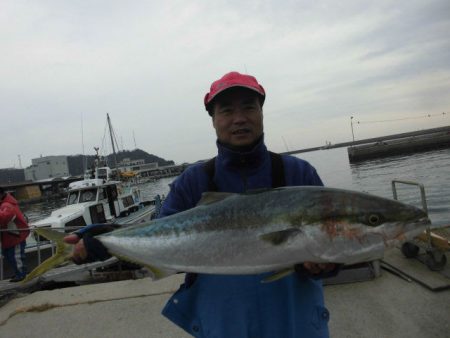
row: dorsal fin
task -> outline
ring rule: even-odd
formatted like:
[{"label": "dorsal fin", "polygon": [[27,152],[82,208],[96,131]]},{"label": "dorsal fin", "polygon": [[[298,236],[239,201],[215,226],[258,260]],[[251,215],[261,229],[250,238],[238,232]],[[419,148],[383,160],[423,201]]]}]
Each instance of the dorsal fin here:
[{"label": "dorsal fin", "polygon": [[200,200],[197,204],[197,206],[202,205],[206,205],[221,201],[230,196],[235,195],[235,193],[221,192],[203,192]]}]

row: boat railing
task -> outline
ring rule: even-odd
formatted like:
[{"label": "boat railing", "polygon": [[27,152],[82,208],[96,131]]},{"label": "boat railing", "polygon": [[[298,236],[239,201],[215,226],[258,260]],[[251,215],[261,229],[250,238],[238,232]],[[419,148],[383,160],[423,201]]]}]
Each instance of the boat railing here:
[{"label": "boat railing", "polygon": [[[417,186],[420,190],[422,207],[426,214],[428,215],[428,208],[426,199],[425,188],[423,184],[417,182],[405,180],[392,180],[391,185],[392,185],[393,197],[396,200],[398,200],[397,185],[398,184]],[[431,238],[431,230],[429,225],[426,229],[426,234],[428,242],[427,244],[429,249],[432,247]]]},{"label": "boat railing", "polygon": [[[420,246],[417,245],[420,241],[425,242],[425,257],[419,260],[423,262],[431,271],[440,271],[445,267],[447,260],[444,250],[438,245],[433,244],[433,236],[435,235],[431,230],[431,222],[426,228],[424,234],[418,236],[412,241],[403,243],[401,249],[401,250],[405,257],[410,258],[419,257]],[[393,180],[392,183],[393,196],[395,200],[398,200],[397,188],[397,184],[400,184],[416,186],[420,189],[422,208],[428,216],[428,208],[426,198],[424,185],[413,181],[399,180]],[[448,246],[448,241],[445,241]]]},{"label": "boat railing", "polygon": [[[42,251],[50,249],[53,256],[55,249],[55,244],[51,241],[47,241],[34,240],[34,234],[35,228],[31,227],[22,231],[30,231],[30,235],[29,237],[33,239],[29,245],[28,242],[25,251],[25,255],[28,255],[32,253],[36,252],[38,265],[42,263]],[[1,249],[0,251],[0,281],[4,280],[4,259]],[[1,229],[0,232],[9,231],[6,229]],[[1,248],[1,242],[0,247]]]}]

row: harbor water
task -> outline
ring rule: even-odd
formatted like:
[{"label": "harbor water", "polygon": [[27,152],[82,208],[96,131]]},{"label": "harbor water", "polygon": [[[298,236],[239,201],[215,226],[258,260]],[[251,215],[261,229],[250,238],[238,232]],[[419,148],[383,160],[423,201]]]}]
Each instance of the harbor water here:
[{"label": "harbor water", "polygon": [[[445,149],[371,160],[355,164],[349,164],[346,148],[336,148],[299,154],[297,156],[310,162],[317,170],[326,186],[365,192],[392,199],[393,195],[391,181],[395,179],[400,180],[414,181],[424,185],[429,213],[433,226],[450,225],[450,149]],[[51,211],[66,204],[64,199],[55,201],[28,205],[23,208],[31,222],[49,215]],[[167,195],[170,183],[175,179],[171,177],[140,185],[145,198],[152,199],[158,194]],[[419,188],[414,186],[398,185],[398,200],[421,207],[421,197]]]},{"label": "harbor water", "polygon": [[[433,226],[450,225],[450,149],[444,149],[370,160],[355,164],[349,164],[346,148],[336,148],[308,153],[299,154],[298,157],[305,159],[315,167],[326,186],[365,192],[388,198],[393,198],[391,180],[413,181],[424,185],[429,215]],[[417,186],[397,185],[398,199],[403,202],[422,207],[420,190]]]}]

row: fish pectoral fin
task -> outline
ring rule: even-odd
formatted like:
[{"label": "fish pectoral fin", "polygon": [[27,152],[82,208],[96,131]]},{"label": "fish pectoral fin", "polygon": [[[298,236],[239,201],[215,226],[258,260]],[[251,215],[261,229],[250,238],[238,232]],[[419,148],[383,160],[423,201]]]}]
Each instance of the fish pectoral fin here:
[{"label": "fish pectoral fin", "polygon": [[235,193],[219,192],[203,192],[200,200],[197,204],[197,206],[202,205],[206,205],[221,201],[228,197],[233,196],[231,195],[236,195]]},{"label": "fish pectoral fin", "polygon": [[152,280],[158,280],[169,276],[177,273],[177,271],[169,269],[163,268],[138,261],[139,260],[132,259],[123,255],[117,254],[113,252],[111,252],[111,254],[123,261],[134,263],[146,268],[147,269],[151,272],[152,276],[151,275]]},{"label": "fish pectoral fin", "polygon": [[267,283],[276,281],[289,275],[295,271],[293,267],[290,267],[276,272],[269,276],[265,278],[260,282],[264,283]]},{"label": "fish pectoral fin", "polygon": [[260,236],[261,239],[274,245],[279,245],[286,242],[288,239],[298,234],[301,230],[297,228],[289,228],[287,229],[273,232],[261,235]]},{"label": "fish pectoral fin", "polygon": [[168,277],[169,276],[177,273],[177,271],[162,268],[150,265],[146,264],[148,265],[144,265],[152,274],[152,280],[157,280]]}]

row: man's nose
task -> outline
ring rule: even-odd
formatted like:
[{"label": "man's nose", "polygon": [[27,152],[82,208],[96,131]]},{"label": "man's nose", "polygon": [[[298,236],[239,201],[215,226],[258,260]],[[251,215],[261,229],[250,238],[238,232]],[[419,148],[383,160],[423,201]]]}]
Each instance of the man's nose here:
[{"label": "man's nose", "polygon": [[236,107],[234,108],[233,121],[234,123],[238,123],[245,122],[247,119],[247,115],[245,111],[242,107]]}]

